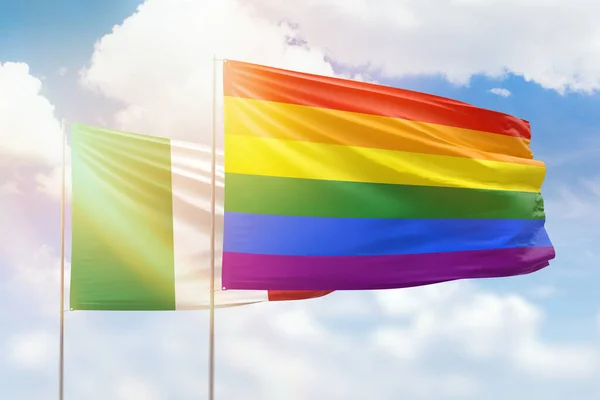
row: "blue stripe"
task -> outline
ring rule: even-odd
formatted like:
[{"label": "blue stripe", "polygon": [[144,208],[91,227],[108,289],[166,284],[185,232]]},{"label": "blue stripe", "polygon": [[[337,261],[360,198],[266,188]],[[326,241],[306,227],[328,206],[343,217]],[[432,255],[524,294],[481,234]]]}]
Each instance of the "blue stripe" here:
[{"label": "blue stripe", "polygon": [[544,220],[503,220],[463,219],[399,219],[333,218],[267,215],[226,212],[224,224],[224,252],[300,256],[359,256],[431,253],[550,246],[552,246],[544,227]]}]

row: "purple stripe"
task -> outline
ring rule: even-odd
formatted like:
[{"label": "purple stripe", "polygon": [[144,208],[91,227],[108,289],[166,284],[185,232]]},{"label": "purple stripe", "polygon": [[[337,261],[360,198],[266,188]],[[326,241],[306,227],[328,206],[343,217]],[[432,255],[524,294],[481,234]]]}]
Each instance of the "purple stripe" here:
[{"label": "purple stripe", "polygon": [[532,273],[549,265],[548,261],[555,257],[554,247],[535,247],[531,248],[496,249],[490,250],[438,253],[401,255],[367,256],[292,256],[252,254],[223,252],[223,289],[272,290],[365,290],[398,288],[418,286],[460,279],[502,277]]}]

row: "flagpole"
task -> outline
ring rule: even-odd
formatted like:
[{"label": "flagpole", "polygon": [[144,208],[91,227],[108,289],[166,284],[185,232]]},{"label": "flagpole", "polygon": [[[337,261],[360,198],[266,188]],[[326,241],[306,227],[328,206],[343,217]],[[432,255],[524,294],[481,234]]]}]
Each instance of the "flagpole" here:
[{"label": "flagpole", "polygon": [[210,269],[210,294],[209,339],[209,373],[208,400],[214,400],[214,363],[215,341],[215,328],[214,324],[215,304],[215,236],[216,216],[216,147],[217,103],[216,84],[217,86],[217,62],[216,55],[213,55],[213,85],[212,114],[212,142],[211,175],[211,222]]},{"label": "flagpole", "polygon": [[61,206],[61,243],[60,288],[60,305],[59,352],[59,400],[63,400],[64,396],[64,293],[65,287],[64,283],[65,277],[65,219],[66,175],[66,167],[65,163],[66,151],[66,122],[63,118],[61,125],[62,131],[62,183]]}]

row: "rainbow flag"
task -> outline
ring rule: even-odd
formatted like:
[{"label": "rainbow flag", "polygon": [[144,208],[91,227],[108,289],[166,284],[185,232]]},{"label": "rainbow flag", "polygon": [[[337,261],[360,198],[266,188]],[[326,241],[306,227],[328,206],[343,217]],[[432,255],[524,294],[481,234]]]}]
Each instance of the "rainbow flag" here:
[{"label": "rainbow flag", "polygon": [[350,290],[410,287],[466,278],[502,277],[530,273],[547,266],[556,253],[545,230],[545,215],[541,187],[546,173],[544,162],[532,159],[530,123],[518,118],[445,98],[382,86],[295,72],[228,60],[224,64],[225,190],[223,289]]}]

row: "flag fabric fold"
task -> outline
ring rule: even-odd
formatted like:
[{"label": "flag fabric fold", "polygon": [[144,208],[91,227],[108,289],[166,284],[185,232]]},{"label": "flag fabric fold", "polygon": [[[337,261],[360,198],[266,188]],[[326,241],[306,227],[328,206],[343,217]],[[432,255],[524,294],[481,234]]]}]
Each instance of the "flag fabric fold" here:
[{"label": "flag fabric fold", "polygon": [[545,214],[541,189],[546,173],[544,162],[534,159],[530,146],[531,134],[528,121],[446,98],[377,85],[313,75],[227,60],[223,66],[225,143],[225,171],[223,285],[225,289],[345,290],[400,288],[467,278],[501,277],[530,273],[546,266],[556,254],[545,229]]},{"label": "flag fabric fold", "polygon": [[[211,149],[201,145],[151,136],[141,135],[72,123],[70,130],[72,181],[72,239],[70,308],[74,310],[175,310],[208,308],[210,290]],[[328,291],[287,291],[221,290],[221,271],[223,224],[223,192],[224,188],[223,155],[218,153],[216,184],[216,233],[215,304],[218,308],[267,301],[304,299],[326,295]]]}]

